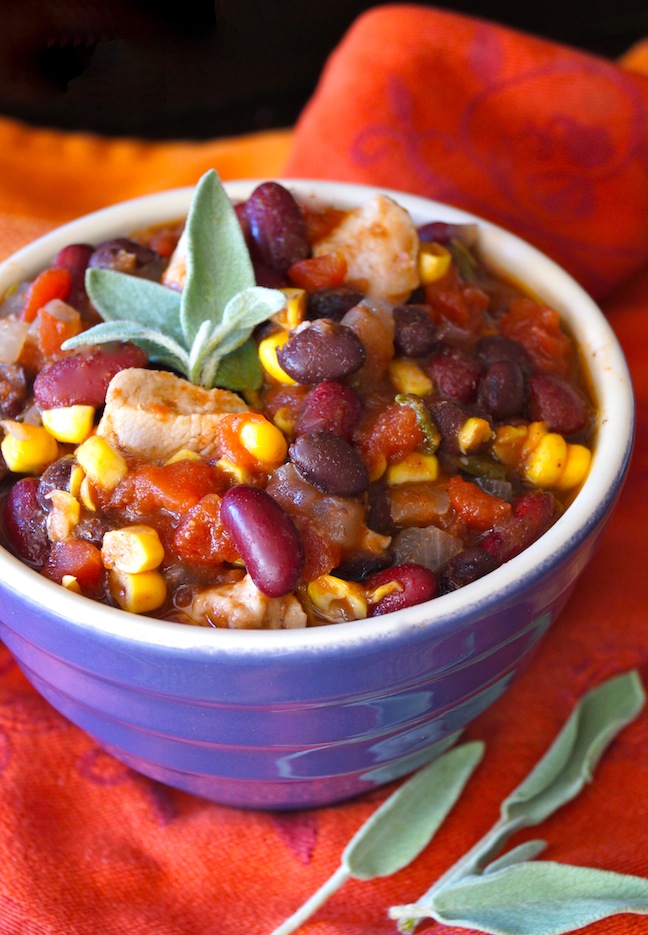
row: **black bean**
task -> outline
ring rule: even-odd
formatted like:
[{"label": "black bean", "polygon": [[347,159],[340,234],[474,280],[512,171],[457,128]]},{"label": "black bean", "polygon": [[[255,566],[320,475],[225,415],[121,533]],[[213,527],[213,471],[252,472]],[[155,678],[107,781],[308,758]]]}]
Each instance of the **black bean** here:
[{"label": "black bean", "polygon": [[314,320],[320,318],[325,318],[339,322],[349,310],[359,304],[365,298],[363,293],[346,286],[326,287],[313,291],[308,295],[307,304],[307,319]]},{"label": "black bean", "polygon": [[303,384],[316,384],[326,380],[337,380],[342,379],[358,371],[364,364],[366,357],[365,349],[359,337],[349,328],[328,319],[319,319],[292,332],[288,340],[276,353],[280,366],[296,381]]},{"label": "black bean", "polygon": [[395,327],[395,333],[394,340],[396,351],[403,356],[420,357],[427,355],[433,350],[437,339],[437,329],[430,316],[428,306],[409,304],[395,307],[393,312]]},{"label": "black bean", "polygon": [[69,491],[71,472],[76,460],[73,455],[66,455],[47,467],[40,477],[36,495],[39,504],[44,511],[49,512],[52,506],[52,502],[48,495],[54,490]]},{"label": "black bean", "polygon": [[299,436],[291,446],[289,452],[291,460],[301,477],[323,492],[343,497],[357,496],[365,491],[370,483],[366,466],[355,449],[340,437],[327,431],[320,430]]},{"label": "black bean", "polygon": [[99,244],[90,257],[88,264],[89,268],[98,268],[114,270],[143,278],[158,280],[167,264],[167,260],[155,251],[145,246],[127,238],[115,238]]},{"label": "black bean", "polygon": [[499,335],[488,335],[479,340],[475,349],[479,361],[486,367],[493,363],[501,361],[511,361],[517,363],[521,368],[524,374],[528,375],[532,369],[531,361],[526,351],[518,341]]},{"label": "black bean", "polygon": [[444,568],[441,577],[441,587],[444,592],[452,591],[462,587],[478,579],[496,568],[498,564],[496,558],[484,549],[477,546],[473,546],[464,549],[452,558]]},{"label": "black bean", "polygon": [[27,395],[27,380],[23,369],[19,364],[0,363],[0,417],[4,419],[11,419],[16,417],[25,406]]},{"label": "black bean", "polygon": [[526,403],[527,389],[523,372],[521,366],[514,360],[500,360],[490,364],[481,379],[478,392],[478,403],[497,421],[505,420],[521,415]]}]

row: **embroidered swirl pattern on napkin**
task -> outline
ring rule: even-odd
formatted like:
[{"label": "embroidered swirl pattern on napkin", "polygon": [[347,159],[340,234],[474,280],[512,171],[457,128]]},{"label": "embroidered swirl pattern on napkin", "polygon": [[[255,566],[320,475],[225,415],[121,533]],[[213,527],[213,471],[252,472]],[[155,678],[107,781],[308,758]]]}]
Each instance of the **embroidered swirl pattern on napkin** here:
[{"label": "embroidered swirl pattern on napkin", "polygon": [[563,264],[587,288],[600,297],[648,258],[648,80],[600,59],[475,19],[412,6],[374,9],[356,22],[332,57],[315,94],[298,123],[294,146],[286,168],[286,174],[371,183],[417,193],[463,207],[517,232]]}]

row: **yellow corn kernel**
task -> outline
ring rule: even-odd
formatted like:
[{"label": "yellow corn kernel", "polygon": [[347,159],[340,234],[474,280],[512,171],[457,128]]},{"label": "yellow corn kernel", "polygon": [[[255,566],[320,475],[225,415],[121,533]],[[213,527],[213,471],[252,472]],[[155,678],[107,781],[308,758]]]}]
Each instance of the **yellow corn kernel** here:
[{"label": "yellow corn kernel", "polygon": [[150,612],[158,609],[165,603],[167,596],[167,587],[163,576],[159,571],[155,570],[133,574],[120,571],[114,567],[109,573],[109,586],[112,597],[123,610],[136,614]]},{"label": "yellow corn kernel", "polygon": [[556,433],[548,433],[543,436],[527,459],[524,467],[525,475],[529,481],[539,487],[545,488],[555,486],[560,478],[567,461],[567,445],[563,437]]},{"label": "yellow corn kernel", "polygon": [[394,358],[389,365],[389,376],[392,383],[398,392],[404,394],[410,394],[422,397],[431,393],[433,388],[432,380],[428,376],[415,361],[401,358]]},{"label": "yellow corn kernel", "polygon": [[285,287],[280,290],[286,297],[286,304],[280,311],[271,316],[272,320],[283,328],[289,331],[304,321],[306,317],[307,295],[306,290],[294,287]]},{"label": "yellow corn kernel", "polygon": [[112,491],[128,472],[128,466],[122,455],[102,436],[93,435],[88,438],[77,448],[75,453],[78,462],[94,485],[107,491]]},{"label": "yellow corn kernel", "polygon": [[486,419],[479,417],[469,417],[458,432],[458,443],[462,453],[466,454],[479,448],[493,439],[494,434],[489,423]]},{"label": "yellow corn kernel", "polygon": [[410,483],[433,481],[437,479],[439,467],[437,456],[417,452],[413,452],[400,462],[387,468],[386,477],[387,484],[391,486]]},{"label": "yellow corn kernel", "polygon": [[78,500],[70,492],[55,489],[46,494],[52,505],[47,517],[46,525],[48,537],[52,541],[61,541],[70,537],[72,531],[79,521],[81,508]]},{"label": "yellow corn kernel", "polygon": [[85,508],[92,512],[96,512],[99,506],[96,488],[85,472],[80,483],[78,497]]},{"label": "yellow corn kernel", "polygon": [[164,557],[164,550],[157,531],[152,527],[142,524],[108,531],[104,534],[101,551],[103,566],[109,569],[115,568],[119,571],[135,574],[151,571],[159,567]]},{"label": "yellow corn kernel", "polygon": [[568,444],[567,451],[567,459],[566,464],[557,484],[558,489],[565,491],[571,489],[581,483],[588,471],[591,461],[591,451],[584,446],[577,444]]},{"label": "yellow corn kernel", "polygon": [[169,458],[168,458],[164,465],[169,465],[184,460],[189,460],[198,461],[202,460],[201,455],[190,449],[180,449]]},{"label": "yellow corn kernel", "polygon": [[443,277],[448,271],[452,260],[452,256],[449,250],[439,243],[420,243],[418,262],[419,279],[422,285],[431,283]]},{"label": "yellow corn kernel", "polygon": [[0,446],[6,464],[11,472],[25,474],[41,474],[45,468],[56,460],[59,453],[58,444],[52,435],[42,426],[16,422],[12,420],[5,420],[0,423],[5,430],[5,435]]},{"label": "yellow corn kernel", "polygon": [[53,437],[62,443],[81,444],[90,434],[94,426],[95,407],[87,405],[74,405],[70,406],[50,409],[41,411],[41,417],[43,424]]},{"label": "yellow corn kernel", "polygon": [[288,407],[280,407],[275,414],[273,420],[274,423],[281,432],[286,436],[291,436],[295,425],[295,419],[294,415]]},{"label": "yellow corn kernel", "polygon": [[71,468],[69,484],[69,491],[74,497],[79,498],[81,491],[81,486],[86,476],[84,470],[76,461]]},{"label": "yellow corn kernel", "polygon": [[223,457],[217,461],[217,467],[230,476],[238,484],[247,484],[251,483],[253,479],[251,475],[246,469],[227,458]]},{"label": "yellow corn kernel", "polygon": [[322,575],[308,584],[307,588],[308,596],[313,606],[320,615],[330,620],[337,621],[346,621],[367,618],[367,601],[363,588],[357,583],[347,581],[331,575]]},{"label": "yellow corn kernel", "polygon": [[82,593],[77,577],[73,575],[67,574],[62,576],[61,584],[68,590],[77,593]]},{"label": "yellow corn kernel", "polygon": [[526,425],[512,426],[514,425],[505,425],[497,428],[495,432],[495,438],[492,448],[493,452],[500,462],[508,466],[517,466],[522,456],[523,449],[527,440],[528,434],[528,429]]},{"label": "yellow corn kernel", "polygon": [[263,417],[257,415],[253,418],[243,421],[239,430],[239,439],[244,448],[254,457],[263,464],[275,467],[280,465],[286,458],[288,447],[285,437],[278,427]]},{"label": "yellow corn kernel", "polygon": [[258,353],[261,364],[266,373],[280,383],[288,385],[293,385],[296,381],[286,373],[280,365],[277,358],[277,349],[281,347],[288,341],[289,335],[289,331],[283,330],[263,339],[258,346]]}]

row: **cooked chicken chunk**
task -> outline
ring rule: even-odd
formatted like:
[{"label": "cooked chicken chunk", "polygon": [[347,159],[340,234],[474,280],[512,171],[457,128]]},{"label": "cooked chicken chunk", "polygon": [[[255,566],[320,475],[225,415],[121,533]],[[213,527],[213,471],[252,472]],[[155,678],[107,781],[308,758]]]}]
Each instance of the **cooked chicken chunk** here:
[{"label": "cooked chicken chunk", "polygon": [[208,458],[218,456],[219,422],[228,414],[247,411],[248,407],[235,393],[220,389],[205,390],[167,372],[135,368],[129,368],[118,373],[109,384],[104,412],[96,432],[123,453],[151,461],[164,461],[182,449],[188,449]]},{"label": "cooked chicken chunk", "polygon": [[279,598],[268,598],[255,586],[250,576],[247,575],[237,583],[212,587],[198,593],[190,607],[184,610],[195,623],[207,623],[220,628],[247,629],[282,629],[307,627],[306,614],[294,594]]},{"label": "cooked chicken chunk", "polygon": [[381,295],[394,303],[403,302],[419,284],[418,267],[419,240],[416,229],[407,211],[386,195],[377,195],[362,206],[348,212],[340,223],[328,234],[313,245],[313,252],[315,256],[336,251],[343,252],[347,262],[346,283],[372,296]]}]

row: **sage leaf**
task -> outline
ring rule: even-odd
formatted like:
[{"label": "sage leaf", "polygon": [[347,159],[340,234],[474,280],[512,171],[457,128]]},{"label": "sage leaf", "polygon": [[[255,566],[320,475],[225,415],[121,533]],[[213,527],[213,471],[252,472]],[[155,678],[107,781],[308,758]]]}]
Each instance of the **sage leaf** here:
[{"label": "sage leaf", "polygon": [[370,818],[348,844],[342,856],[342,863],[353,877],[363,880],[393,874],[410,863],[430,841],[458,799],[466,784],[483,755],[484,743],[475,741],[453,748],[416,773],[391,796]]},{"label": "sage leaf", "polygon": [[410,863],[430,841],[459,797],[472,773],[483,756],[484,744],[476,741],[449,750],[413,775],[389,797],[357,832],[344,850],[340,867],[335,872],[310,899],[274,931],[271,935],[291,935],[338,889],[351,877],[364,880],[393,873]]},{"label": "sage leaf", "polygon": [[413,933],[419,919],[426,917],[426,910],[432,911],[438,894],[466,879],[483,875],[493,879],[498,873],[484,873],[511,836],[522,828],[536,825],[575,797],[592,777],[593,772],[603,753],[617,734],[641,712],[645,702],[645,694],[638,672],[632,671],[610,679],[588,692],[577,705],[549,749],[527,777],[502,803],[499,821],[459,861],[439,878],[417,903],[407,906],[392,906],[389,911],[390,917],[398,920],[398,930],[403,933]]},{"label": "sage leaf", "polygon": [[91,268],[86,271],[85,282],[86,290],[92,303],[105,322],[124,320],[134,320],[151,329],[162,332],[179,343],[184,345],[184,339],[180,321],[181,294],[156,282],[113,270]]},{"label": "sage leaf", "polygon": [[603,870],[544,861],[531,863],[520,863],[496,873],[467,878],[436,893],[427,909],[427,915],[442,923],[470,928],[496,935],[560,935],[620,913],[648,915],[648,879]]},{"label": "sage leaf", "polygon": [[612,678],[586,694],[578,704],[549,749],[529,775],[502,804],[501,814],[505,822],[523,818],[525,826],[538,824],[564,804],[574,798],[592,778],[593,772],[603,753],[620,730],[633,720],[641,710],[645,701],[645,694],[638,674],[633,671]]},{"label": "sage leaf", "polygon": [[187,276],[181,299],[180,320],[187,347],[192,344],[203,321],[210,320],[214,326],[220,322],[222,313],[230,299],[239,292],[255,285],[255,275],[242,230],[234,209],[215,171],[210,169],[198,182],[186,222],[185,231],[187,254]]},{"label": "sage leaf", "polygon": [[263,374],[255,342],[249,337],[242,345],[219,360],[213,385],[220,387],[225,387],[235,392],[241,392],[245,390],[258,390],[262,386]]},{"label": "sage leaf", "polygon": [[543,840],[536,839],[525,842],[513,848],[497,859],[488,864],[483,871],[484,875],[496,872],[518,863],[532,860],[547,848],[547,843]]}]

